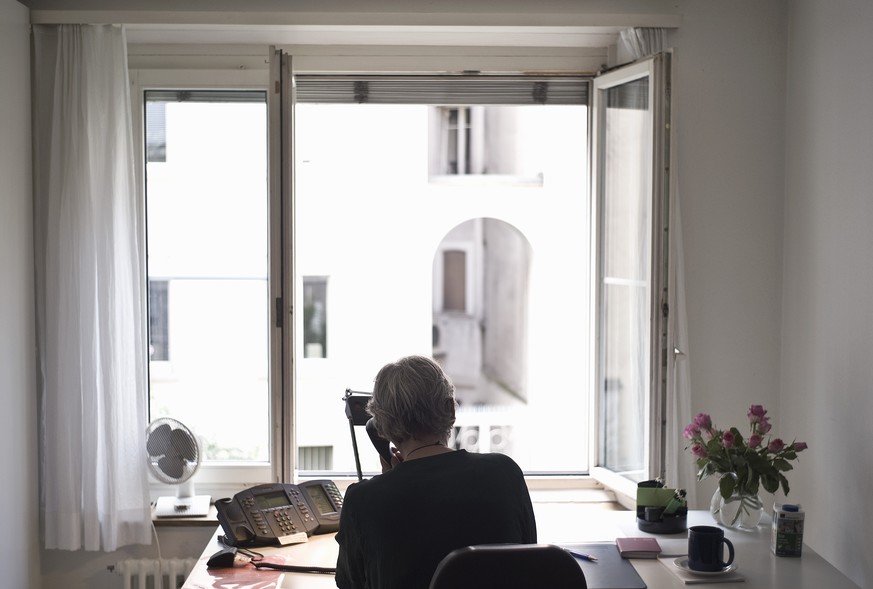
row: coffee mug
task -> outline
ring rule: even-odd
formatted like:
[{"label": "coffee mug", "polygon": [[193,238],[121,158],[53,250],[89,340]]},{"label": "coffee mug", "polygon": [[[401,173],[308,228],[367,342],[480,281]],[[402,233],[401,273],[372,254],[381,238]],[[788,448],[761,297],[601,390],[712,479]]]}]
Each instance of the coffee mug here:
[{"label": "coffee mug", "polygon": [[[712,526],[693,526],[689,528],[688,545],[688,567],[692,570],[707,572],[714,572],[722,570],[734,561],[734,547],[730,540],[724,537],[723,529]],[[723,560],[723,552],[722,544],[727,546],[729,555],[727,561]]]}]

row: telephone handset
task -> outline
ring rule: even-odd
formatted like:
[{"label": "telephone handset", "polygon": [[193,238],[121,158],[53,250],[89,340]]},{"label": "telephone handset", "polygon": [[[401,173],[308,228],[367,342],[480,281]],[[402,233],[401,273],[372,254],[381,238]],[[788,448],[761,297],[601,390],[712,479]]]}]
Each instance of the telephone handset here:
[{"label": "telephone handset", "polygon": [[389,442],[379,436],[372,418],[367,421],[365,428],[368,435],[373,445],[377,451],[390,467],[392,463],[392,455]]},{"label": "telephone handset", "polygon": [[338,530],[343,498],[335,484],[329,480],[312,480],[297,485],[289,484],[265,484],[246,489],[229,498],[218,499],[215,503],[219,522],[223,529],[228,544],[235,546],[257,546],[287,543],[290,537],[302,531],[309,535],[333,532]]}]

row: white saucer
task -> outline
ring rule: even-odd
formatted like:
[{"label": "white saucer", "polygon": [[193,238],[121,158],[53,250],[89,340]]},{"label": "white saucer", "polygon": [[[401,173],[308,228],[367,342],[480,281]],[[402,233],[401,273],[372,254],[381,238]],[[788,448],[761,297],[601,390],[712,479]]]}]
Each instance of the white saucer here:
[{"label": "white saucer", "polygon": [[718,576],[728,574],[738,569],[737,564],[733,564],[726,566],[720,570],[714,571],[700,571],[689,568],[688,563],[688,557],[681,557],[674,560],[673,563],[676,567],[691,574],[703,576]]}]

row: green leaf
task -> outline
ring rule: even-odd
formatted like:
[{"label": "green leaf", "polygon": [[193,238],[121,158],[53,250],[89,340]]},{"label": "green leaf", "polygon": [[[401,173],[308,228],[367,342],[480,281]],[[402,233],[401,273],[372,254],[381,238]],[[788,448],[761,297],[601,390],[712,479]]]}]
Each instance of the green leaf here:
[{"label": "green leaf", "polygon": [[741,433],[735,426],[729,429],[734,436],[734,447],[739,447],[744,445],[744,439]]},{"label": "green leaf", "polygon": [[770,493],[773,493],[777,491],[779,487],[779,481],[776,477],[769,475],[762,475],[761,480],[763,486],[766,491]]},{"label": "green leaf", "polygon": [[727,499],[731,497],[736,486],[736,481],[733,476],[726,475],[721,477],[719,481],[719,486],[720,492],[723,498]]},{"label": "green leaf", "polygon": [[788,461],[781,458],[778,458],[773,461],[773,466],[779,471],[788,471],[793,469],[793,467]]},{"label": "green leaf", "polygon": [[759,486],[760,477],[758,473],[753,471],[746,489],[753,494],[757,494]]},{"label": "green leaf", "polygon": [[787,478],[783,475],[779,473],[779,480],[780,480],[783,492],[786,495],[788,495],[790,490],[789,485]]},{"label": "green leaf", "polygon": [[747,460],[751,467],[759,472],[764,471],[769,467],[769,462],[766,457],[755,451],[751,451],[747,453]]}]

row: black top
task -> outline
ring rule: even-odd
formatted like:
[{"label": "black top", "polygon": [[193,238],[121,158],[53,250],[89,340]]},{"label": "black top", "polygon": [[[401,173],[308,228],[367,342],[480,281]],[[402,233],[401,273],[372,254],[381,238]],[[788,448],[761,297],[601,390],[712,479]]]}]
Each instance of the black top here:
[{"label": "black top", "polygon": [[388,472],[349,486],[345,495],[337,540],[339,547],[336,582],[340,589],[427,589],[437,565],[452,550],[469,545],[497,543],[537,543],[536,526],[530,497],[520,468],[510,457],[498,454],[472,454],[462,450],[403,462]]}]

